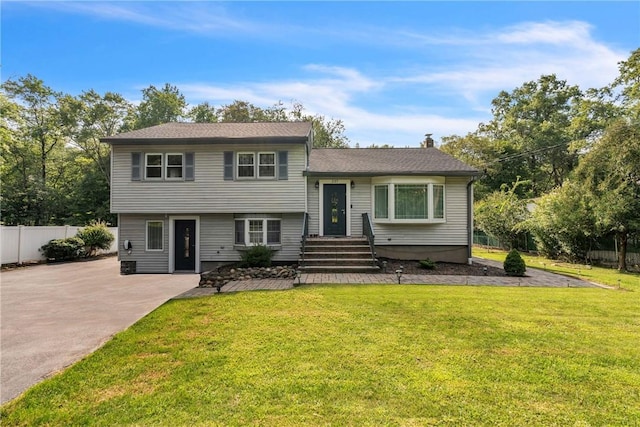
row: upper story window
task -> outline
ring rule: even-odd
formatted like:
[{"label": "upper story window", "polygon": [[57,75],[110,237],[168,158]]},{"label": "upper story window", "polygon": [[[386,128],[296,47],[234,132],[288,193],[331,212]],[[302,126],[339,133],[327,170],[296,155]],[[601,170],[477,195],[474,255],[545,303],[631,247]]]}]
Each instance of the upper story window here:
[{"label": "upper story window", "polygon": [[237,178],[276,178],[276,152],[261,152],[257,153],[239,152],[237,155]]},{"label": "upper story window", "polygon": [[258,153],[259,164],[258,171],[258,177],[263,178],[275,178],[276,168],[276,154],[273,152],[266,153]]},{"label": "upper story window", "polygon": [[145,179],[162,179],[163,159],[163,155],[158,153],[146,153],[145,156]]},{"label": "upper story window", "polygon": [[386,178],[373,178],[373,203],[374,221],[379,222],[402,223],[422,223],[445,222],[445,192],[444,177],[412,178],[406,177]]},{"label": "upper story window", "polygon": [[183,179],[183,157],[184,157],[182,153],[167,153],[166,156],[166,175],[165,175],[167,179]]},{"label": "upper story window", "polygon": [[225,151],[223,154],[223,179],[226,181],[256,179],[265,179],[288,180],[289,170],[289,155],[288,151],[259,152],[241,152]]},{"label": "upper story window", "polygon": [[255,177],[255,153],[238,153],[238,162],[237,160],[238,167],[237,176],[240,178],[251,178]]},{"label": "upper story window", "polygon": [[131,181],[140,181],[144,180],[151,181],[159,181],[163,180],[174,181],[193,181],[195,178],[195,153],[191,152],[179,153],[151,153],[131,152]]}]

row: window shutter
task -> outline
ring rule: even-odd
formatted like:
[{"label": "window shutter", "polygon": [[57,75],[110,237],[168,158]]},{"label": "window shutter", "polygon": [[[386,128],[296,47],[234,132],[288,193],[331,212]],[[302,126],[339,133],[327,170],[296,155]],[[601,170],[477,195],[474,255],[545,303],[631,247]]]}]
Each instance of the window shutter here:
[{"label": "window shutter", "polygon": [[142,153],[138,152],[131,152],[131,181],[141,181],[141,163]]},{"label": "window shutter", "polygon": [[233,180],[234,178],[234,152],[229,151],[225,151],[224,154],[224,180]]},{"label": "window shutter", "polygon": [[186,152],[185,155],[185,181],[193,181],[195,178],[195,156],[193,152]]},{"label": "window shutter", "polygon": [[278,151],[278,180],[288,180],[288,151]]}]

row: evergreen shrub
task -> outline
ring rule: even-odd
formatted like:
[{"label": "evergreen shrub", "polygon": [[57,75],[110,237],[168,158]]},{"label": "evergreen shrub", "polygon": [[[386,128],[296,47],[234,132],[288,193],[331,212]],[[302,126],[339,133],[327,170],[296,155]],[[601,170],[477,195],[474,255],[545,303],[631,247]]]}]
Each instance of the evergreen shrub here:
[{"label": "evergreen shrub", "polygon": [[524,276],[526,269],[526,265],[520,254],[516,249],[512,249],[507,255],[503,264],[506,274],[510,276]]},{"label": "evergreen shrub", "polygon": [[241,259],[241,267],[270,267],[272,259],[273,251],[269,247],[262,245],[258,245],[250,248],[243,253]]},{"label": "evergreen shrub", "polygon": [[59,239],[55,239],[42,246],[40,249],[48,260],[59,261],[79,259],[85,255],[85,242],[81,239],[77,237],[69,237],[71,238]]}]

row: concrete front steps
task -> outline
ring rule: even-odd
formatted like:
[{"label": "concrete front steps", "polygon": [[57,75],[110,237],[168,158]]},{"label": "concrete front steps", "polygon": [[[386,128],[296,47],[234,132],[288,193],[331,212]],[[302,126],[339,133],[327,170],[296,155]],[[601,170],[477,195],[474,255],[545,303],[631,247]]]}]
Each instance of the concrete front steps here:
[{"label": "concrete front steps", "polygon": [[374,273],[379,271],[376,260],[371,252],[370,247],[366,238],[340,237],[317,237],[315,238],[307,238],[304,252],[299,259],[300,271],[307,273]]}]

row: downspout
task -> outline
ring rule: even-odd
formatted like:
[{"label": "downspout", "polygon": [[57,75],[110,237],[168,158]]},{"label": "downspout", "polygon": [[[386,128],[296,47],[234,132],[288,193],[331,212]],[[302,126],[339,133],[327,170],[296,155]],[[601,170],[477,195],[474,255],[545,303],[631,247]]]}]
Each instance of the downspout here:
[{"label": "downspout", "polygon": [[468,248],[467,252],[468,258],[468,264],[472,266],[472,257],[473,235],[473,184],[476,179],[474,175],[470,180],[467,185],[467,216],[468,238]]}]

